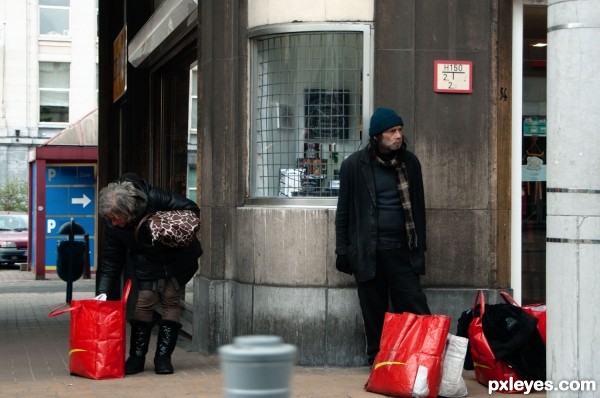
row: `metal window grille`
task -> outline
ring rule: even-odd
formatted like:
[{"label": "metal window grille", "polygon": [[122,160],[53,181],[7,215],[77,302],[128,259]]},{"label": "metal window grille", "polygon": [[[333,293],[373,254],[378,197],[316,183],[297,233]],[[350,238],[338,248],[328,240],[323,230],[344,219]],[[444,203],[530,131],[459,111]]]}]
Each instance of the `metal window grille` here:
[{"label": "metal window grille", "polygon": [[273,35],[257,38],[256,80],[253,113],[253,175],[251,191],[253,197],[271,198],[336,197],[339,189],[338,172],[342,160],[360,147],[362,141],[363,83],[363,33],[332,31]]}]

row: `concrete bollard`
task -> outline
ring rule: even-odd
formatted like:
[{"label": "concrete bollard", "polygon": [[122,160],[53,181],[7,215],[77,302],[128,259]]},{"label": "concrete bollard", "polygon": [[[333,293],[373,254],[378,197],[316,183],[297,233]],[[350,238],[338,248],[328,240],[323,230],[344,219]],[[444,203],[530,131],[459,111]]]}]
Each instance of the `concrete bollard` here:
[{"label": "concrete bollard", "polygon": [[226,345],[219,348],[220,362],[224,377],[224,393],[226,398],[290,398],[290,382],[292,370],[297,350],[295,346],[288,344],[284,344],[281,337],[264,335],[237,336],[231,345]]}]

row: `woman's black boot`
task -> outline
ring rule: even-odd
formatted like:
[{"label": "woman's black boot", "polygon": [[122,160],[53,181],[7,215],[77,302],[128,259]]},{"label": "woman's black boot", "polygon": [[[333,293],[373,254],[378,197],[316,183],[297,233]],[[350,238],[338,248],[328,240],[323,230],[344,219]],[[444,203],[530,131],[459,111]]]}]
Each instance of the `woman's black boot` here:
[{"label": "woman's black boot", "polygon": [[159,329],[156,352],[154,360],[156,374],[172,374],[174,371],[171,361],[171,356],[176,346],[179,332],[182,326],[180,323],[173,321],[165,320],[161,320],[159,324]]},{"label": "woman's black boot", "polygon": [[144,371],[145,358],[148,351],[150,336],[151,338],[151,331],[154,324],[150,322],[146,322],[133,320],[130,322],[131,328],[131,332],[129,356],[125,363],[125,374],[135,374]]}]

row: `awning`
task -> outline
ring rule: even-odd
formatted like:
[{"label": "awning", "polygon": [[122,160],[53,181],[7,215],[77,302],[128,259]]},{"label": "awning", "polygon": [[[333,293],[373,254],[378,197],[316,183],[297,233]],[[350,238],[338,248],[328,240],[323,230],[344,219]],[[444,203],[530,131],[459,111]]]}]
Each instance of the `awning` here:
[{"label": "awning", "polygon": [[98,110],[95,109],[79,120],[58,133],[41,146],[98,146]]}]

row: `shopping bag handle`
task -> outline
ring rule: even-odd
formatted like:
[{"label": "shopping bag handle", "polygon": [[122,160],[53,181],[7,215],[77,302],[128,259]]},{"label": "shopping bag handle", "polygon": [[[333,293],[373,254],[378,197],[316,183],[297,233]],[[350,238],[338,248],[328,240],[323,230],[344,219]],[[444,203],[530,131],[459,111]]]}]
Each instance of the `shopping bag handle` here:
[{"label": "shopping bag handle", "polygon": [[65,313],[70,312],[78,308],[76,307],[63,308],[64,306],[70,304],[67,302],[60,305],[60,306],[51,311],[48,315],[50,317],[54,317]]},{"label": "shopping bag handle", "polygon": [[139,222],[135,229],[134,235],[135,237],[136,242],[140,243],[142,246],[151,247],[152,245],[149,246],[144,244],[140,240],[140,231],[145,222],[152,216],[156,213],[154,212],[150,212],[145,215]]},{"label": "shopping bag handle", "polygon": [[132,284],[132,280],[131,279],[127,279],[127,280],[125,283],[124,289],[121,300],[125,307],[130,293]]},{"label": "shopping bag handle", "polygon": [[499,293],[502,298],[507,304],[511,304],[515,306],[520,307],[520,306],[514,298],[506,291],[503,290]]},{"label": "shopping bag handle", "polygon": [[479,302],[480,309],[479,316],[480,317],[482,317],[484,312],[485,306],[485,297],[483,292],[484,291],[480,289],[477,293],[476,296],[473,306],[473,314],[475,314],[475,310]]},{"label": "shopping bag handle", "polygon": [[[51,311],[48,315],[49,317],[53,317],[64,314],[68,312],[71,312],[79,308],[79,306],[71,306],[67,308],[62,308],[71,303],[66,302],[62,304],[58,307]],[[132,283],[131,279],[128,279],[125,284],[123,294],[121,300],[124,307],[126,307],[127,302],[131,289]]]}]

